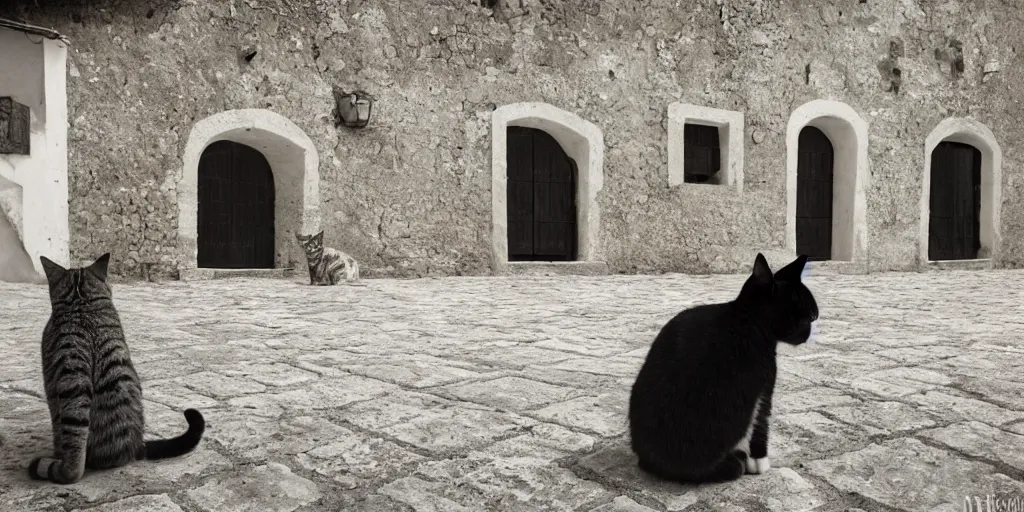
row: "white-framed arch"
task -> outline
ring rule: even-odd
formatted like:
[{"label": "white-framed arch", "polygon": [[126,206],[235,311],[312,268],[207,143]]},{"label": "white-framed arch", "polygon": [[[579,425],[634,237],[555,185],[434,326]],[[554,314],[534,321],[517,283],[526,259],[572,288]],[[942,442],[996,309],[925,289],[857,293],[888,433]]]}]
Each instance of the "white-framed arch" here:
[{"label": "white-framed arch", "polygon": [[981,198],[979,223],[981,248],[977,259],[996,261],[1001,241],[1001,228],[1002,156],[1001,149],[992,131],[979,121],[969,118],[947,118],[938,123],[925,139],[922,190],[920,202],[919,257],[922,263],[928,262],[929,244],[931,174],[932,154],[937,145],[942,142],[956,142],[971,145],[980,151],[982,156],[981,169]]},{"label": "white-framed arch", "polygon": [[293,234],[298,231],[306,234],[318,231],[320,224],[319,169],[319,155],[312,141],[307,134],[290,120],[272,111],[263,109],[239,109],[225,111],[200,120],[191,129],[183,155],[183,169],[177,188],[179,269],[193,269],[197,267],[198,247],[198,178],[199,162],[204,150],[212,143],[227,140],[249,146],[261,152],[266,158],[274,175],[275,197],[275,266],[303,260]]},{"label": "white-framed arch", "polygon": [[786,248],[791,251],[796,252],[796,231],[798,147],[800,133],[807,125],[821,130],[832,143],[834,152],[833,169],[832,260],[864,263],[867,257],[866,192],[870,176],[868,149],[868,123],[850,106],[842,102],[818,99],[807,102],[793,111],[787,125],[786,143],[787,149],[786,178]]},{"label": "white-framed arch", "polygon": [[492,149],[492,246],[495,271],[500,273],[508,263],[507,202],[507,128],[513,126],[540,129],[550,134],[576,163],[579,174],[577,178],[577,199],[578,261],[597,262],[598,252],[600,215],[597,194],[603,187],[603,172],[604,140],[602,131],[598,126],[571,113],[549,104],[538,102],[524,102],[501,106],[492,112],[491,121]]}]

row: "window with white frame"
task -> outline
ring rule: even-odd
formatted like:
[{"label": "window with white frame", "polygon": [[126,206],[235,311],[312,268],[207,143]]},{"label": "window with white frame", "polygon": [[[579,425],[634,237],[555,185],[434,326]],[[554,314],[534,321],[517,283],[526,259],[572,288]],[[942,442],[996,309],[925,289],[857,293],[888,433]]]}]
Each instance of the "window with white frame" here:
[{"label": "window with white frame", "polygon": [[742,112],[725,110],[682,103],[674,103],[669,105],[668,152],[669,186],[677,186],[683,184],[707,184],[733,186],[738,191],[742,190],[743,172],[744,120]]}]

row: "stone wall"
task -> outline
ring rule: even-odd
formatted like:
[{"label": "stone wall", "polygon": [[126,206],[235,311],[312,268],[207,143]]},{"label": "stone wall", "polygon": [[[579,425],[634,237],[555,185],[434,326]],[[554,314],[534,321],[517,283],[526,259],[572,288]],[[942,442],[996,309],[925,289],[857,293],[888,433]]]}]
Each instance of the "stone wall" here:
[{"label": "stone wall", "polygon": [[[181,0],[150,7],[127,1],[13,12],[69,35],[70,202],[72,262],[113,251],[116,274],[138,274],[140,262],[159,262],[160,273],[173,274],[179,257],[176,246],[176,192],[185,141],[194,122],[230,108],[268,108],[292,120],[312,138],[320,153],[322,217],[328,243],[353,253],[373,275],[487,274],[490,270],[490,112],[498,105],[530,101],[548,102],[598,125],[605,135],[604,187],[601,193],[601,252],[612,271],[733,271],[747,266],[755,250],[784,248],[786,124],[793,109],[812,99],[832,99],[850,104],[869,124],[870,183],[867,192],[868,256],[872,270],[916,268],[924,138],[942,118],[976,117],[994,132],[1003,150],[1002,266],[1024,264],[1024,215],[1019,150],[1024,134],[1019,96],[1024,84],[1019,49],[1024,48],[1024,12],[1011,0],[926,2],[899,0],[784,2],[777,0],[602,0],[503,0],[495,11],[471,1]],[[667,106],[676,100],[746,113],[743,196],[715,186],[667,187]],[[359,131],[333,128],[331,87],[365,89],[377,98],[370,127]],[[249,46],[258,49],[250,63],[239,56]]]}]

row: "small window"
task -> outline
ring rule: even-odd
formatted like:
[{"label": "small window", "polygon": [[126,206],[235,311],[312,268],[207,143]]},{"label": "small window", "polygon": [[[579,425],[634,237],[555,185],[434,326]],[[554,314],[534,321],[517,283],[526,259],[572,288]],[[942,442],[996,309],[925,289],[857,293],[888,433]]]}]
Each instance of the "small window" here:
[{"label": "small window", "polygon": [[723,185],[735,188],[738,193],[742,193],[743,183],[744,113],[737,111],[731,111],[678,102],[668,105],[668,186],[673,187],[687,184]]},{"label": "small window", "polygon": [[686,123],[684,127],[684,183],[701,183],[720,184],[721,154],[718,127]]}]

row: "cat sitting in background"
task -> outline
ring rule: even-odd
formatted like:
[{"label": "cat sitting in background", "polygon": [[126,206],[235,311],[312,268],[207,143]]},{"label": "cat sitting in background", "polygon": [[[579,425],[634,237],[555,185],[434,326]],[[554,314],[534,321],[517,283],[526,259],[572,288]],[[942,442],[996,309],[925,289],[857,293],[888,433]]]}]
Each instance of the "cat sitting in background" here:
[{"label": "cat sitting in background", "polygon": [[85,469],[106,469],[122,466],[134,460],[154,460],[186,454],[198,445],[205,430],[205,420],[196,409],[187,409],[184,414],[189,426],[184,434],[174,439],[143,441],[144,419],[141,384],[132,363],[119,317],[112,301],[112,293],[107,281],[109,254],[105,254],[88,267],[66,269],[44,257],[40,257],[49,286],[52,312],[42,336],[42,362],[45,392],[51,416],[54,451],[53,458],[38,457],[32,460],[28,469],[31,478],[65,484],[75,483],[84,475]]},{"label": "cat sitting in background", "polygon": [[355,259],[343,252],[332,248],[323,247],[323,229],[320,232],[314,235],[303,235],[296,233],[296,239],[303,248],[307,259],[311,285],[335,285],[343,281],[353,281],[359,279],[359,266]]},{"label": "cat sitting in background", "polygon": [[776,376],[776,348],[779,341],[798,346],[807,341],[818,316],[818,308],[812,293],[800,280],[807,257],[802,255],[773,275],[763,255],[757,254],[752,273],[735,300],[725,303],[696,306],[681,312],[666,324],[653,342],[631,392],[629,414],[633,451],[638,455],[640,468],[664,479],[685,483],[708,483],[736,480],[745,472],[759,475],[769,468],[767,453],[769,419]]}]

